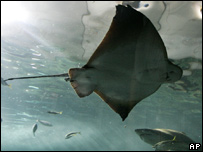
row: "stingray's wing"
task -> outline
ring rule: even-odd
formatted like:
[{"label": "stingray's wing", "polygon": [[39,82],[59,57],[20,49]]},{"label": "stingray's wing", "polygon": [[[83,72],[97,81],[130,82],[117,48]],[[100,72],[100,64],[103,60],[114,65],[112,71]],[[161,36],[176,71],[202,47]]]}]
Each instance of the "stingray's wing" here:
[{"label": "stingray's wing", "polygon": [[[123,80],[119,81],[114,78],[111,78],[103,76],[101,79],[107,79],[102,83],[107,83],[109,86],[100,85],[98,90],[94,90],[107,104],[125,120],[128,114],[135,105],[144,98],[150,95],[156,91],[162,83],[166,81],[167,63],[168,60],[166,50],[163,42],[157,31],[149,19],[139,12],[129,6],[127,7],[120,5],[116,6],[116,14],[111,24],[110,28],[105,37],[94,53],[91,57],[88,62],[83,68],[93,68],[97,69],[101,71],[107,71],[111,74],[117,73],[116,77],[123,77],[131,83],[124,83]],[[123,92],[116,88],[111,88],[112,85],[116,85],[116,83],[121,83],[120,87],[123,88]],[[114,97],[106,90],[114,90]],[[133,93],[133,97],[125,97],[126,94],[132,96]],[[135,89],[124,89],[130,87]],[[121,96],[116,98],[115,96]]]},{"label": "stingray's wing", "polygon": [[104,68],[102,67],[108,68],[115,67],[119,66],[119,70],[121,69],[125,69],[141,71],[149,69],[153,69],[158,68],[164,72],[166,72],[166,67],[167,55],[165,47],[163,42],[160,36],[155,28],[149,19],[141,13],[129,6],[127,7],[120,5],[116,6],[116,14],[112,22],[109,30],[101,43],[91,57],[88,62],[84,67],[95,67],[100,68],[98,67]]},{"label": "stingray's wing", "polygon": [[[70,82],[79,96],[82,97],[89,95],[94,91],[115,111],[120,114],[123,120],[125,119],[132,108],[140,101],[155,92],[159,88],[162,83],[166,81],[167,77],[166,72],[167,74],[168,60],[166,50],[162,40],[155,28],[149,19],[139,12],[129,6],[127,7],[120,5],[116,6],[116,13],[109,30],[103,40],[89,60],[87,64],[80,69],[70,69],[69,73],[70,77]],[[173,70],[173,66],[169,68]]]},{"label": "stingray's wing", "polygon": [[124,71],[116,71],[112,70],[108,71],[92,68],[74,68],[69,70],[71,84],[78,95],[80,97],[84,97],[90,95],[93,91],[99,95],[111,108],[121,116],[124,121],[128,114],[136,104],[146,97],[153,93],[160,87],[160,83],[156,83],[152,84],[150,83],[140,82],[135,78],[131,77],[131,72],[126,70],[126,74]]},{"label": "stingray's wing", "polygon": [[120,115],[123,121],[125,120],[125,119],[128,115],[128,114],[132,109],[139,101],[128,101],[126,105],[126,102],[124,102],[125,98],[124,100],[122,99],[114,99],[110,97],[107,96],[101,92],[97,90],[93,91],[95,92],[110,106],[114,111]]},{"label": "stingray's wing", "polygon": [[159,34],[151,22],[146,16],[129,6],[126,7],[119,4],[116,8],[116,14],[112,22],[109,30],[101,43],[93,54],[84,68],[93,67],[104,70],[111,70],[126,71],[126,69],[129,71],[133,71],[133,74],[137,75],[137,79],[141,79],[146,81],[151,80],[161,82],[174,82],[180,79],[182,75],[182,69],[169,61],[167,55],[166,49],[162,40]]}]

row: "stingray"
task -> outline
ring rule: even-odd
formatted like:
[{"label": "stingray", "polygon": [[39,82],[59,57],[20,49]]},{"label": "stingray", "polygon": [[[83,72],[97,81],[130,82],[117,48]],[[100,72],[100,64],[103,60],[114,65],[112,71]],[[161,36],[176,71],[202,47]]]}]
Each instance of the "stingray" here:
[{"label": "stingray", "polygon": [[129,6],[118,5],[116,8],[116,15],[115,15],[108,31],[106,35],[89,60],[82,68],[73,68],[69,70],[70,81],[72,86],[80,98],[90,95],[93,91],[100,96],[114,111],[120,115],[123,121],[124,121],[134,106],[142,100],[155,92],[164,82],[174,82],[180,79],[182,75],[182,69],[168,60],[166,49],[162,40],[159,34],[151,22],[146,16]]},{"label": "stingray", "polygon": [[120,115],[123,121],[124,121],[134,106],[142,100],[157,91],[161,84],[168,82],[174,82],[180,79],[182,75],[182,69],[168,60],[166,49],[162,40],[159,34],[151,22],[146,16],[129,6],[118,5],[116,8],[116,14],[113,19],[109,29],[106,35],[89,60],[82,68],[71,68],[68,73],[56,75],[49,75],[28,77],[12,78],[4,80],[2,84],[9,80],[18,79],[38,78],[47,77],[69,77],[64,79],[70,82],[79,97],[84,97],[89,95],[94,92],[102,98],[114,111]]}]

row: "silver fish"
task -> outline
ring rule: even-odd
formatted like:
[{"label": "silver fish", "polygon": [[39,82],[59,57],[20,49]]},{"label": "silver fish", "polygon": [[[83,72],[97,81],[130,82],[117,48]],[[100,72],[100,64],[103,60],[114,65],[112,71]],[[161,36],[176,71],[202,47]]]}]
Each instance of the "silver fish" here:
[{"label": "silver fish", "polygon": [[33,132],[34,137],[35,135],[35,133],[38,127],[37,123],[35,123],[32,128]]},{"label": "silver fish", "polygon": [[62,114],[62,110],[61,112],[53,111],[47,111],[47,113],[52,114]]},{"label": "silver fish", "polygon": [[69,133],[65,135],[65,139],[68,139],[78,134],[81,134],[81,132],[71,132],[73,133]]},{"label": "silver fish", "polygon": [[39,122],[45,126],[49,126],[49,127],[53,126],[50,122],[42,120],[37,120],[37,122]]}]

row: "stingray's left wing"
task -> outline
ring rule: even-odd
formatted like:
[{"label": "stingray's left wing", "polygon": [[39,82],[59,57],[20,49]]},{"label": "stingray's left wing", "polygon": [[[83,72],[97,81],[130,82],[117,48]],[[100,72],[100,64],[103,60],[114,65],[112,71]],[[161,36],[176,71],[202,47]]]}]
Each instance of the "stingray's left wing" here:
[{"label": "stingray's left wing", "polygon": [[113,110],[120,115],[123,121],[125,120],[129,113],[132,109],[139,101],[129,101],[127,102],[121,99],[120,100],[112,99],[109,97],[108,97],[100,91],[96,90],[94,92],[98,94]]},{"label": "stingray's left wing", "polygon": [[95,51],[91,57],[88,62],[84,67],[94,67],[103,68],[103,67],[107,68],[116,67],[119,65],[119,70],[123,68],[124,69],[134,70],[134,69],[142,71],[144,69],[151,69],[155,67],[159,67],[166,71],[165,63],[167,56],[166,49],[162,40],[159,34],[151,22],[146,16],[132,8],[131,6],[127,6],[118,5],[116,8],[116,14],[112,22],[109,30],[101,43]]}]

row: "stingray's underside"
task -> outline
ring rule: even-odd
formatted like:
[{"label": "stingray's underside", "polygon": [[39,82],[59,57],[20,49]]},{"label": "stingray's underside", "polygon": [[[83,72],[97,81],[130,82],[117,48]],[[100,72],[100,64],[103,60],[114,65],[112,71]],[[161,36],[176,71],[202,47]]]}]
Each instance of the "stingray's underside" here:
[{"label": "stingray's underside", "polygon": [[127,7],[118,4],[115,17],[114,17],[109,30],[101,43],[91,57],[86,65],[81,68],[74,68],[69,70],[70,81],[78,96],[83,97],[90,95],[93,91],[99,95],[107,104],[125,120],[132,108],[140,101],[155,92],[163,82],[173,82],[181,78],[182,74],[182,70],[177,66],[171,63],[168,59],[165,47],[161,38],[150,20],[142,14],[129,6]]}]

